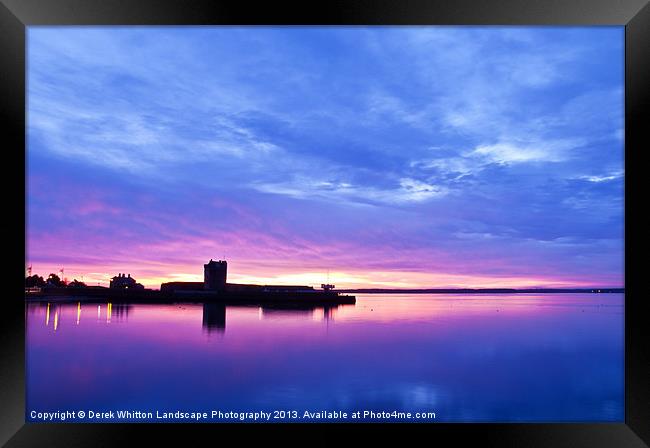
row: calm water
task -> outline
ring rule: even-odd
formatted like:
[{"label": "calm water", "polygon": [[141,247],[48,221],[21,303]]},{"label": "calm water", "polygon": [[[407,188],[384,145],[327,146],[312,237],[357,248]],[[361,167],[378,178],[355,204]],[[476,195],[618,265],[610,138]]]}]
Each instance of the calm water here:
[{"label": "calm water", "polygon": [[357,304],[325,309],[292,310],[193,304],[155,305],[124,305],[101,303],[27,304],[27,418],[30,412],[135,410],[157,412],[295,410],[301,417],[304,411],[378,411],[435,412],[437,421],[622,421],[624,404],[624,314],[622,294],[557,294],[549,295],[357,295]]}]

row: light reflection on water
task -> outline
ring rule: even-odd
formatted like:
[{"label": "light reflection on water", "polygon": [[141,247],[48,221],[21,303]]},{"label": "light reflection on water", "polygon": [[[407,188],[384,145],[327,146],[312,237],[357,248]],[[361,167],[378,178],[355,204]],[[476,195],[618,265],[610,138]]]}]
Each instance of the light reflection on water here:
[{"label": "light reflection on water", "polygon": [[373,410],[436,411],[436,421],[623,421],[623,294],[616,294],[513,295],[358,295],[357,304],[325,308],[237,307],[203,304],[31,303],[27,305],[27,408],[39,410],[93,409],[100,410],[298,410]]}]

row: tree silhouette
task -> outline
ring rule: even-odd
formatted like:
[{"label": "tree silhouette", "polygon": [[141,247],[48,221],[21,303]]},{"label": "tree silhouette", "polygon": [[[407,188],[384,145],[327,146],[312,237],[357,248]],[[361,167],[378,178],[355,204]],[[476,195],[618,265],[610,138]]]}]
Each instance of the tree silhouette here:
[{"label": "tree silhouette", "polygon": [[59,287],[64,286],[64,284],[61,280],[58,275],[52,273],[48,276],[47,283],[48,285]]},{"label": "tree silhouette", "polygon": [[25,286],[28,287],[41,287],[45,286],[46,282],[42,277],[35,274],[34,275],[26,277],[25,282]]}]

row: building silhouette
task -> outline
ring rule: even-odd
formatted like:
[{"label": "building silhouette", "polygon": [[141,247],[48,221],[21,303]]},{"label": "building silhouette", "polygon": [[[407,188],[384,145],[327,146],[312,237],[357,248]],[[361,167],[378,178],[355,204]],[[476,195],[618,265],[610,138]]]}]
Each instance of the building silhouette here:
[{"label": "building silhouette", "polygon": [[[304,285],[265,285],[243,284],[227,283],[227,262],[224,260],[215,261],[211,259],[207,264],[204,264],[204,282],[170,282],[162,283],[160,290],[164,292],[172,293],[176,291],[183,292],[209,291],[214,292],[243,293],[257,294],[262,293],[274,293],[278,294],[295,293],[316,293],[313,287]],[[333,285],[326,285],[333,288]]]},{"label": "building silhouette", "polygon": [[127,277],[127,275],[122,273],[117,274],[119,275],[113,277],[110,282],[109,287],[113,289],[144,289],[144,286],[136,281],[129,273]]},{"label": "building silhouette", "polygon": [[226,291],[227,267],[227,262],[224,260],[215,261],[211,259],[208,263],[204,265],[204,289],[212,291]]},{"label": "building silhouette", "polygon": [[160,290],[164,292],[183,291],[199,291],[204,289],[204,282],[186,282],[179,281],[175,282],[170,282],[162,283]]}]

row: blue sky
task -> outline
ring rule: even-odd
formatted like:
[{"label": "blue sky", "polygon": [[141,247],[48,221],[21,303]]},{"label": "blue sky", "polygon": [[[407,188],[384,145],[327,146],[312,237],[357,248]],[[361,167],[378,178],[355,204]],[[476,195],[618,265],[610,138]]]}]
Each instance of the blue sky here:
[{"label": "blue sky", "polygon": [[227,256],[233,281],[320,283],[327,269],[337,284],[355,286],[623,286],[624,76],[624,27],[29,27],[28,32],[28,262],[44,274],[65,265],[69,275],[104,282],[109,275],[128,270],[152,287],[167,279],[198,279],[205,259]]}]

